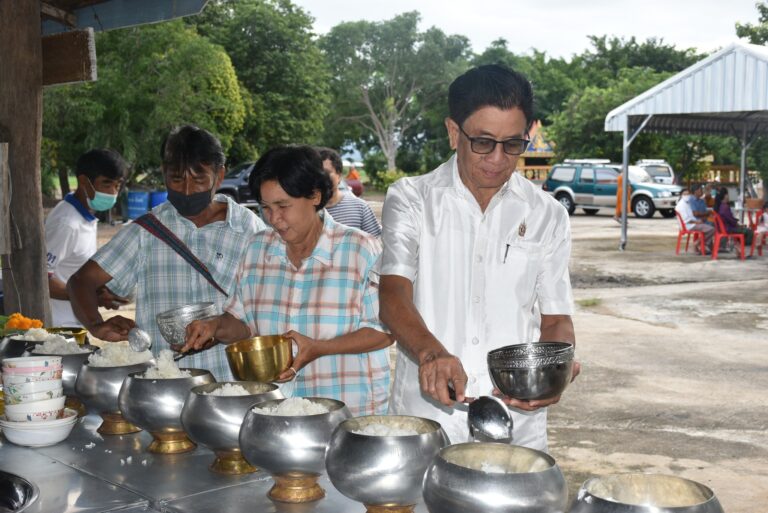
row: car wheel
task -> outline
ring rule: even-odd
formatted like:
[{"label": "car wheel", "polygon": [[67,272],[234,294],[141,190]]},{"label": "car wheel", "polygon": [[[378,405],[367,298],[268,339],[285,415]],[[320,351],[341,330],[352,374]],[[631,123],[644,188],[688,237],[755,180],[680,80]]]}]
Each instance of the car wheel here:
[{"label": "car wheel", "polygon": [[633,201],[632,206],[632,210],[636,217],[641,218],[649,218],[653,216],[655,209],[652,200],[644,196],[640,196]]},{"label": "car wheel", "polygon": [[569,194],[565,193],[561,193],[556,196],[556,198],[566,209],[569,215],[573,214],[575,210],[575,205],[572,199]]},{"label": "car wheel", "polygon": [[660,210],[661,215],[665,218],[671,218],[675,217],[675,210],[673,209],[663,209],[665,210]]},{"label": "car wheel", "polygon": [[591,216],[595,215],[598,213],[599,209],[587,208],[583,208],[584,213]]}]

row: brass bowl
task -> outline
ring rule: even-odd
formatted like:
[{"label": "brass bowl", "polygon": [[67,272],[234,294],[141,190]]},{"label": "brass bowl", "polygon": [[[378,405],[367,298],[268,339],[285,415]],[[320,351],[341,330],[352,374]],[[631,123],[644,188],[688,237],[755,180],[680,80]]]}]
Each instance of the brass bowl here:
[{"label": "brass bowl", "polygon": [[237,380],[247,381],[270,382],[276,380],[280,374],[292,365],[292,343],[290,339],[279,335],[271,335],[269,336],[259,336],[241,340],[227,346],[226,355],[231,371]]},{"label": "brass bowl", "polygon": [[87,338],[87,331],[85,328],[77,327],[52,327],[48,328],[45,328],[47,332],[55,334],[59,334],[66,337],[73,337],[78,345],[85,345]]}]

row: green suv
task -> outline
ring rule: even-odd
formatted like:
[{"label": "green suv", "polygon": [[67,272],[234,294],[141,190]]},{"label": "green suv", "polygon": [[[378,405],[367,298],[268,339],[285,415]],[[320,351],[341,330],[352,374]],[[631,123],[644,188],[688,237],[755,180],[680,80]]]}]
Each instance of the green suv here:
[{"label": "green suv", "polygon": [[[602,208],[616,208],[617,179],[622,166],[603,159],[578,159],[565,161],[552,167],[541,188],[553,195],[572,215],[577,207],[582,208],[587,215],[594,215]],[[670,218],[675,216],[674,208],[682,191],[681,186],[654,183],[653,179],[643,168],[636,166],[629,166],[629,175],[632,191],[630,198],[630,208],[637,218],[650,218],[658,210],[663,217]]]}]

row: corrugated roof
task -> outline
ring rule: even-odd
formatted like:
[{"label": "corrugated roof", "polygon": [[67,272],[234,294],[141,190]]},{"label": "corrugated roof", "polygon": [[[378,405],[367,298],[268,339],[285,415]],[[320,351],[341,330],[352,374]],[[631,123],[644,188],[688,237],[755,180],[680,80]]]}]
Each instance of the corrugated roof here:
[{"label": "corrugated roof", "polygon": [[45,18],[42,22],[42,35],[54,34],[76,28],[83,28],[92,27],[94,31],[105,31],[125,27],[159,22],[200,13],[208,0],[48,0],[47,4],[64,11],[69,15],[73,16],[74,24],[69,26],[61,20]]},{"label": "corrugated roof", "polygon": [[738,42],[732,44],[684,70],[613,110],[605,117],[605,131],[623,131],[628,116],[631,130],[637,128],[648,115],[654,115],[643,130],[654,132],[679,132],[734,135],[746,128],[748,132],[768,132],[768,47]]}]

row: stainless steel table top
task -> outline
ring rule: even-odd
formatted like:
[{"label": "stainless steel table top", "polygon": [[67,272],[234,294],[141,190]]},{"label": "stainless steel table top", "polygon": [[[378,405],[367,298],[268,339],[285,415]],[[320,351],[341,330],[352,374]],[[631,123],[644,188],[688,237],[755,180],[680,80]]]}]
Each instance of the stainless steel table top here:
[{"label": "stainless steel table top", "polygon": [[[319,482],[326,491],[325,499],[305,504],[286,504],[273,501],[266,496],[274,481],[264,472],[241,476],[228,476],[212,473],[208,469],[214,458],[214,453],[202,447],[186,454],[174,455],[157,455],[146,452],[152,436],[145,432],[128,435],[103,437],[95,431],[102,420],[91,414],[79,422],[67,440],[53,446],[33,449],[18,447],[0,438],[0,469],[19,474],[37,485],[41,491],[41,496],[28,512],[34,513],[67,513],[120,511],[124,513],[155,512],[182,512],[189,513],[219,511],[233,513],[365,513],[364,506],[344,496],[334,488],[327,476],[323,475]],[[422,502],[416,508],[416,513],[428,513]]]},{"label": "stainless steel table top", "polygon": [[24,513],[93,512],[101,512],[121,510],[127,507],[134,506],[144,509],[148,502],[140,496],[121,488],[76,470],[39,453],[35,450],[16,446],[2,439],[0,443],[0,469],[19,475],[37,485],[40,490],[40,496]]}]

